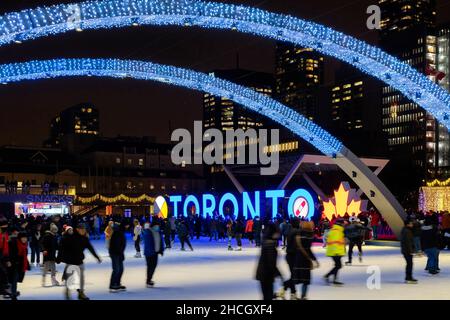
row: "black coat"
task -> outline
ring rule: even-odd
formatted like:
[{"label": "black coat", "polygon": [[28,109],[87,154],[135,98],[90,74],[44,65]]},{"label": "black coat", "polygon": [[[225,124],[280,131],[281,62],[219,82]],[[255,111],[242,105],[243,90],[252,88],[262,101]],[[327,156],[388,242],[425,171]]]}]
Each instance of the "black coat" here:
[{"label": "black coat", "polygon": [[98,260],[100,259],[91,244],[87,236],[82,236],[75,231],[74,234],[70,235],[68,234],[64,236],[60,242],[57,259],[56,262],[58,263],[62,262],[67,264],[78,265],[82,264],[85,257],[84,252],[85,249],[88,249],[94,257]]},{"label": "black coat", "polygon": [[124,258],[125,260],[124,253],[126,246],[126,239],[124,231],[120,226],[115,226],[113,230],[113,232],[109,245],[109,253],[110,255],[119,256],[123,262]]},{"label": "black coat", "polygon": [[275,278],[281,275],[277,267],[277,257],[278,255],[276,247],[278,242],[274,240],[264,240],[262,245],[261,254],[257,268],[256,275],[256,280],[264,282],[273,282]]},{"label": "black coat", "polygon": [[313,232],[301,232],[301,242],[302,248],[299,248],[296,255],[295,270],[295,274],[294,276],[297,283],[310,284],[311,278],[312,261],[316,261],[317,260],[315,256],[311,250],[313,239]]},{"label": "black coat", "polygon": [[44,257],[44,262],[47,261],[56,261],[56,255],[58,244],[56,235],[55,235],[48,231],[47,230],[44,236],[43,236],[41,244],[43,253],[45,250],[48,254],[44,254],[43,259]]},{"label": "black coat", "polygon": [[433,225],[427,225],[429,226],[424,226],[422,227],[421,240],[422,248],[424,249],[437,248],[439,247],[439,232],[437,227]]},{"label": "black coat", "polygon": [[414,249],[414,242],[413,237],[414,239],[413,231],[410,229],[412,228],[404,227],[401,232],[401,250],[402,254],[409,255],[413,254],[415,250]]}]

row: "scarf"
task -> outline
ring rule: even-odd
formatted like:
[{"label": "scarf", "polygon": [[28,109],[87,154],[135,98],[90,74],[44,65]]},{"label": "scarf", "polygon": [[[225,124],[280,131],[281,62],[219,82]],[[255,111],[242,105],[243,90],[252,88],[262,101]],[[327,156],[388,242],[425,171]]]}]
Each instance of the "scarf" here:
[{"label": "scarf", "polygon": [[25,272],[28,270],[28,266],[27,251],[28,244],[26,243],[22,243],[18,238],[17,240],[18,256],[19,260],[21,257],[23,260],[23,270],[21,271]]},{"label": "scarf", "polygon": [[3,233],[5,234],[0,234],[0,249],[2,252],[2,256],[5,257],[9,256],[9,247],[8,245],[9,237],[7,233]]}]

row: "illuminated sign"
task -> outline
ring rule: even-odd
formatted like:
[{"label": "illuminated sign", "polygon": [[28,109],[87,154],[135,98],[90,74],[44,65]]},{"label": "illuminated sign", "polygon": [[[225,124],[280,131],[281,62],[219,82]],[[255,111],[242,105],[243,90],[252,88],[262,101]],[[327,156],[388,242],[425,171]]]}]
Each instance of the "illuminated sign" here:
[{"label": "illuminated sign", "polygon": [[343,217],[347,212],[349,215],[356,214],[356,215],[366,210],[367,204],[367,200],[361,200],[357,194],[355,189],[350,188],[349,184],[346,182],[342,182],[337,190],[334,191],[334,197],[323,201],[324,214],[330,221],[333,217],[333,215]]},{"label": "illuminated sign", "polygon": [[[238,216],[241,212],[244,217],[253,216],[261,216],[261,208],[262,204],[267,204],[265,208],[269,207],[271,216],[275,217],[278,213],[280,201],[286,198],[286,194],[285,190],[269,190],[265,191],[245,192],[237,196],[231,193],[226,193],[221,196],[217,197],[211,194],[204,194],[199,197],[192,195],[185,196],[177,195],[170,196],[169,201],[173,209],[173,215],[177,216],[181,215],[185,216],[193,212],[204,216],[208,215],[212,216],[216,213],[223,216],[230,215]],[[298,217],[311,219],[314,215],[315,204],[312,196],[306,189],[298,189],[289,196],[287,211],[289,215]]]},{"label": "illuminated sign", "polygon": [[154,205],[154,213],[158,215],[159,217],[163,218],[167,218],[168,214],[168,207],[166,199],[162,196],[158,196],[155,200]]}]

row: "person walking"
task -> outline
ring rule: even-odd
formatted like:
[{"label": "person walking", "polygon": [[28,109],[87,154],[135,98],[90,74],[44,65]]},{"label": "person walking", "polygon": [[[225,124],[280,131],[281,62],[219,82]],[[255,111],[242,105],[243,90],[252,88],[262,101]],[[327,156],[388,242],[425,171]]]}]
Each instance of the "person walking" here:
[{"label": "person walking", "polygon": [[328,283],[330,283],[330,276],[333,276],[333,280],[332,284],[340,286],[344,284],[338,280],[338,273],[342,266],[341,258],[345,255],[345,248],[344,225],[344,220],[340,218],[336,220],[328,234],[327,238],[326,249],[326,255],[332,258],[334,263],[334,266],[329,273],[324,276],[324,280]]},{"label": "person walking", "polygon": [[64,272],[63,279],[66,280],[66,289],[65,293],[66,299],[70,299],[70,290],[67,284],[67,272],[69,267],[76,269],[79,274],[79,289],[77,289],[79,300],[90,300],[85,294],[85,273],[84,258],[85,260],[84,250],[88,249],[91,254],[97,259],[98,263],[103,262],[97,254],[90,241],[89,240],[84,223],[79,223],[76,227],[75,231],[71,228],[67,229],[64,236],[61,240],[56,261],[58,264],[62,262],[66,264]]},{"label": "person walking", "polygon": [[255,216],[253,227],[255,243],[256,248],[261,246],[261,237],[262,227],[262,223],[259,216]]},{"label": "person walking", "polygon": [[125,256],[124,254],[126,246],[126,239],[125,235],[124,228],[120,222],[115,222],[113,227],[113,231],[109,247],[109,254],[111,259],[112,267],[112,271],[109,288],[112,293],[126,290],[126,287],[121,284],[121,280],[124,270],[124,264]]},{"label": "person walking", "polygon": [[211,242],[213,238],[217,243],[218,237],[218,222],[216,218],[217,217],[212,217],[210,221],[210,227],[209,225],[210,231],[210,237],[209,241]]},{"label": "person walking", "polygon": [[137,258],[141,258],[141,250],[140,246],[141,238],[142,228],[138,220],[136,219],[135,218],[134,222],[133,239],[136,252],[135,256],[133,257]]},{"label": "person walking", "polygon": [[27,258],[28,250],[28,234],[25,232],[16,233],[10,237],[8,245],[9,245],[9,254],[7,259],[9,266],[9,280],[11,287],[11,299],[16,301],[19,294],[17,290],[17,284],[23,282],[26,272],[31,269]]},{"label": "person walking", "polygon": [[273,223],[266,225],[261,252],[257,268],[256,274],[256,278],[260,283],[261,288],[263,295],[263,300],[268,301],[274,299],[274,292],[273,283],[277,277],[281,277],[281,273],[277,267],[277,242],[280,237],[280,233],[278,229]]},{"label": "person walking", "polygon": [[[158,262],[158,255],[163,256],[164,249],[163,242],[163,237],[161,233],[159,224],[155,223],[151,228],[149,222],[144,225],[143,237],[144,243],[144,255],[146,259],[147,269],[147,273],[146,284],[148,289],[154,286],[153,276],[157,266]],[[170,233],[169,235],[169,242],[170,240]]]},{"label": "person walking", "polygon": [[400,239],[401,243],[401,251],[405,259],[406,263],[406,267],[405,274],[406,272],[405,281],[408,284],[415,284],[419,282],[415,279],[414,279],[412,274],[413,272],[413,255],[415,251],[414,239],[414,235],[413,231],[414,225],[413,221],[410,219],[405,220],[405,225],[402,230]]},{"label": "person walking", "polygon": [[40,264],[41,260],[41,245],[42,235],[41,233],[42,225],[39,223],[34,226],[32,233],[31,231],[30,240],[31,261],[31,265],[35,265],[37,268]]},{"label": "person walking", "polygon": [[440,270],[439,267],[439,241],[440,237],[438,227],[433,222],[433,216],[427,216],[422,227],[421,237],[422,245],[423,250],[427,256],[427,262],[425,270],[433,275],[438,274]]},{"label": "person walking", "polygon": [[282,223],[280,225],[280,230],[282,237],[282,249],[285,249],[287,244],[287,238],[290,232],[291,228],[292,227],[290,223],[285,220],[287,219],[283,219]]},{"label": "person walking", "polygon": [[52,223],[49,230],[46,231],[42,239],[43,266],[42,271],[42,287],[45,287],[46,283],[46,275],[49,271],[51,275],[51,280],[52,286],[58,286],[60,285],[56,278],[56,259],[58,243],[57,239],[58,227]]}]

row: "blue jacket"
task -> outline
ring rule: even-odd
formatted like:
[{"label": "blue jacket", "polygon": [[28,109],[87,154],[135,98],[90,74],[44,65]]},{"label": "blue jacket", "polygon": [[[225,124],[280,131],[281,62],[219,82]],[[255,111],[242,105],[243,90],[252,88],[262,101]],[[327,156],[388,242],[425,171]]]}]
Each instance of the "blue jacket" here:
[{"label": "blue jacket", "polygon": [[[162,256],[164,249],[164,240],[162,235],[161,232],[158,232],[147,229],[144,229],[142,236],[144,244],[144,256],[152,256],[157,254],[161,254]],[[155,237],[159,237],[160,241],[160,249],[157,253],[155,250]]]}]

